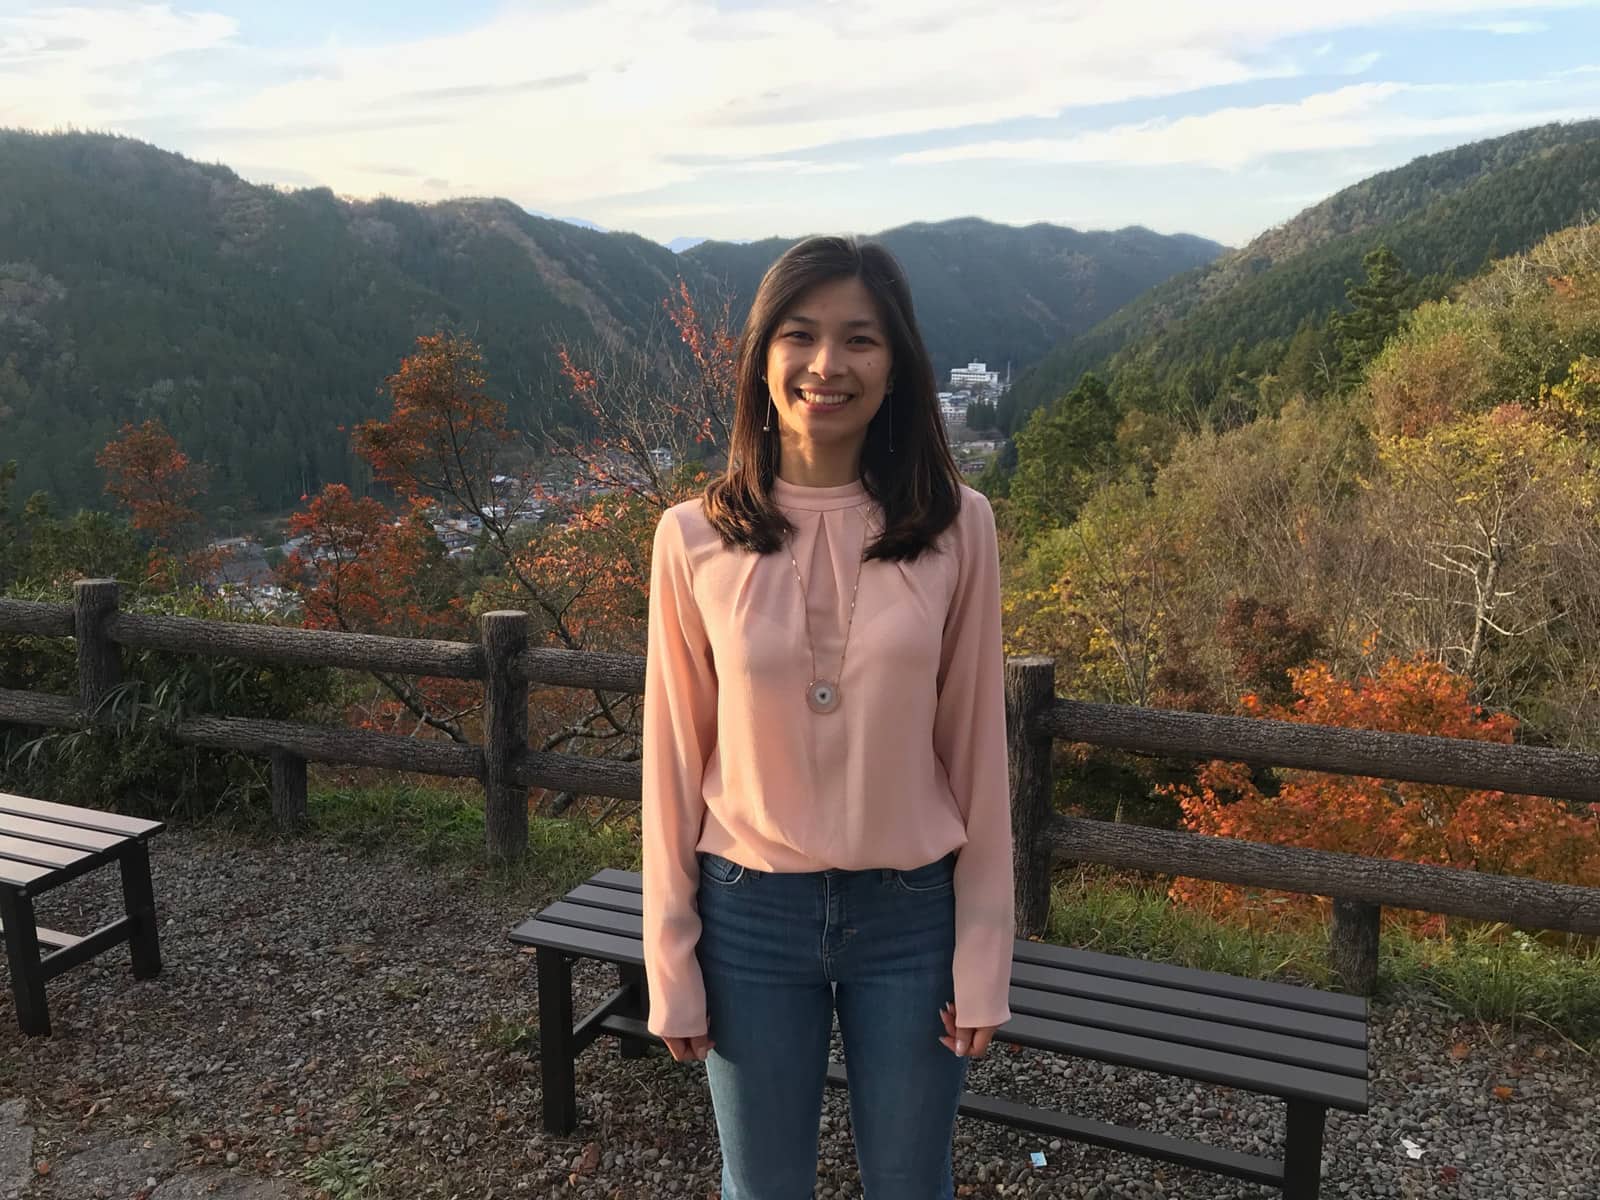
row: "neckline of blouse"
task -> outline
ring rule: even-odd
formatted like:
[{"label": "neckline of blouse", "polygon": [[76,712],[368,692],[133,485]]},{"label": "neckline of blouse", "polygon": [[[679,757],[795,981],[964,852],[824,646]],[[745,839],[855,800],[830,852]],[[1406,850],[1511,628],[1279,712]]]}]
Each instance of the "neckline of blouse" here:
[{"label": "neckline of blouse", "polygon": [[815,486],[795,484],[775,476],[772,483],[772,497],[780,506],[815,511],[825,511],[857,507],[870,501],[870,497],[861,478],[845,484],[830,486]]}]

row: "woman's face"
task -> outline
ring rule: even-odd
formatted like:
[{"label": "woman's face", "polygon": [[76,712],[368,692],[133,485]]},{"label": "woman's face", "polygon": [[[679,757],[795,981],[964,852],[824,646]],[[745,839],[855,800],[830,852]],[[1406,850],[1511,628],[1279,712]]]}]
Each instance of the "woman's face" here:
[{"label": "woman's face", "polygon": [[842,448],[852,443],[857,452],[865,442],[867,427],[881,405],[891,380],[892,356],[889,340],[869,291],[859,279],[850,277],[819,284],[802,294],[777,323],[766,352],[766,379],[780,419],[782,443],[819,443]]}]

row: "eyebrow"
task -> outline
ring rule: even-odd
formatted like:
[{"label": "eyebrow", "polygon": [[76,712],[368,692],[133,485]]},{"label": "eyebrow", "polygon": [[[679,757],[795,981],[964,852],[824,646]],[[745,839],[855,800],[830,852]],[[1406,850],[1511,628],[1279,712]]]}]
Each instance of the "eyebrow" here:
[{"label": "eyebrow", "polygon": [[[846,328],[877,328],[878,321],[868,318],[857,318],[848,320],[843,323]],[[820,325],[820,322],[813,318],[797,315],[793,315],[784,318],[784,323],[795,323],[814,327]]]}]

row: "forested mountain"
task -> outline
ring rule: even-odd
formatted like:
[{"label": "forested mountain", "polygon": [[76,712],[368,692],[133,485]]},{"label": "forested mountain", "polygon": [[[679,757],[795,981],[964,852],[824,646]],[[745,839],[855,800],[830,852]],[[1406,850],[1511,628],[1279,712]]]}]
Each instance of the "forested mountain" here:
[{"label": "forested mountain", "polygon": [[[505,199],[429,204],[338,199],[327,189],[288,191],[248,184],[224,166],[199,164],[140,142],[114,136],[0,131],[0,459],[18,459],[17,495],[44,488],[64,505],[95,504],[101,487],[93,456],[123,422],[159,416],[190,454],[210,464],[212,503],[277,510],[332,479],[362,484],[362,470],[339,429],[381,411],[380,387],[419,335],[447,326],[472,336],[484,349],[493,391],[509,401],[513,422],[526,427],[534,413],[567,414],[567,392],[557,374],[555,347],[610,338],[638,347],[661,322],[661,301],[681,275],[695,291],[730,283],[741,312],[760,274],[787,242],[705,245],[682,257],[647,239],[533,216]],[[1208,258],[1221,248],[1198,239],[1146,233],[1086,234],[1044,226],[1022,229],[965,221],[895,229],[887,239],[906,260],[936,365],[944,370],[973,356],[1022,364],[1060,337],[1101,319],[1145,287]]]},{"label": "forested mountain", "polygon": [[[1390,247],[1416,282],[1412,301],[1441,295],[1456,281],[1473,275],[1494,257],[1526,250],[1547,234],[1600,209],[1600,121],[1547,125],[1429,155],[1351,186],[1207,265],[1171,278],[1082,335],[1067,338],[1042,357],[1001,403],[1001,424],[1019,430],[1030,412],[1068,392],[1087,370],[1115,376],[1133,366],[1120,390],[1167,393],[1164,407],[1207,410],[1240,375],[1255,376],[1277,369],[1298,331],[1310,338],[1343,303],[1347,280],[1361,277],[1363,255],[1380,244]],[[1146,397],[1131,402],[1153,407]]]},{"label": "forested mountain", "polygon": [[[1174,274],[1212,261],[1226,248],[1210,240],[1188,235],[1163,236],[1136,225],[1116,231],[1081,232],[1040,222],[1021,229],[969,218],[936,223],[913,223],[874,235],[896,255],[913,281],[919,320],[939,375],[976,357],[1004,374],[1008,361],[1019,372],[1066,336],[1089,329],[1096,321]],[[682,255],[748,302],[767,267],[797,239],[771,239],[746,245],[707,240]],[[747,304],[735,313],[742,319]]]}]

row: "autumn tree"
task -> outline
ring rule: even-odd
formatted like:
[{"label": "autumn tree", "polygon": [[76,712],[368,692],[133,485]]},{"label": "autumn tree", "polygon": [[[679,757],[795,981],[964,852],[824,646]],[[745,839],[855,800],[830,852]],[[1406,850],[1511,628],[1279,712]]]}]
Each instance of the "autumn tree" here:
[{"label": "autumn tree", "polygon": [[1523,686],[1540,676],[1548,637],[1558,634],[1577,600],[1575,591],[1594,587],[1600,538],[1592,517],[1600,495],[1585,446],[1522,406],[1506,405],[1433,428],[1422,436],[1389,438],[1379,446],[1389,486],[1367,511],[1404,558],[1390,573],[1395,601],[1375,624],[1384,630],[1385,642],[1399,653],[1424,652],[1441,658],[1478,683],[1481,699],[1514,709]]},{"label": "autumn tree", "polygon": [[1238,596],[1231,599],[1217,626],[1217,639],[1232,657],[1234,682],[1242,693],[1255,695],[1270,703],[1287,703],[1292,697],[1291,672],[1316,657],[1322,649],[1322,638],[1315,622],[1293,616],[1284,605],[1264,602],[1253,596]]},{"label": "autumn tree", "polygon": [[[1218,761],[1202,766],[1193,784],[1171,788],[1181,805],[1186,828],[1204,834],[1594,886],[1600,883],[1600,807],[1500,792],[1289,770],[1278,771],[1276,789],[1262,788],[1245,765]],[[1508,714],[1487,711],[1474,700],[1472,680],[1420,656],[1409,661],[1391,658],[1369,676],[1342,677],[1320,661],[1292,671],[1295,700],[1278,706],[1251,695],[1243,699],[1249,714],[1290,722],[1511,743],[1518,723]],[[1258,903],[1312,905],[1314,898],[1258,895],[1236,886],[1184,878],[1172,885],[1175,899],[1234,916]]]},{"label": "autumn tree", "polygon": [[[415,513],[462,514],[480,530],[474,559],[485,575],[471,608],[516,607],[531,612],[530,641],[566,649],[641,652],[652,532],[662,510],[704,484],[703,461],[725,446],[731,418],[736,348],[726,304],[709,323],[682,281],[664,303],[660,338],[639,348],[603,348],[587,357],[563,346],[560,353],[564,379],[588,419],[584,429],[538,427],[520,454],[504,403],[487,392],[481,354],[469,339],[449,333],[424,336],[387,382],[392,413],[354,429],[354,444],[377,478]],[[576,704],[570,688],[534,696],[535,749],[556,751],[586,745],[592,753],[637,758],[637,696],[593,693],[589,704]],[[549,454],[571,466],[571,487],[555,488],[515,463]],[[353,569],[343,579],[344,594],[370,592],[378,582]],[[452,718],[423,706],[428,724]],[[554,799],[557,811],[573,798],[564,794]],[[381,601],[365,610],[385,610],[391,602]]]},{"label": "autumn tree", "polygon": [[151,577],[171,572],[184,582],[202,579],[217,567],[216,556],[202,550],[203,523],[194,501],[205,489],[206,471],[186,454],[159,420],[151,419],[138,426],[123,424],[118,435],[97,454],[96,461],[106,476],[104,491],[128,511],[132,527],[148,536],[156,548],[148,569]]},{"label": "autumn tree", "polygon": [[537,435],[552,454],[573,464],[577,479],[646,497],[662,509],[685,495],[684,469],[693,477],[697,465],[712,462],[729,441],[736,384],[737,336],[732,327],[730,301],[695,297],[682,278],[662,302],[664,321],[642,347],[614,342],[604,343],[582,356],[566,345],[559,350],[562,373],[586,421],[582,427],[540,425]]},{"label": "autumn tree", "polygon": [[[300,596],[306,627],[410,637],[451,637],[465,625],[464,604],[452,587],[455,574],[419,505],[396,517],[374,498],[355,498],[344,484],[329,484],[289,521],[288,533],[297,544],[278,572],[281,581]],[[365,723],[395,725],[395,716],[404,714],[461,742],[468,740],[460,720],[482,705],[478,689],[458,680],[421,678],[415,680],[382,672],[371,673],[400,707],[399,715],[382,706],[368,707]]]}]

